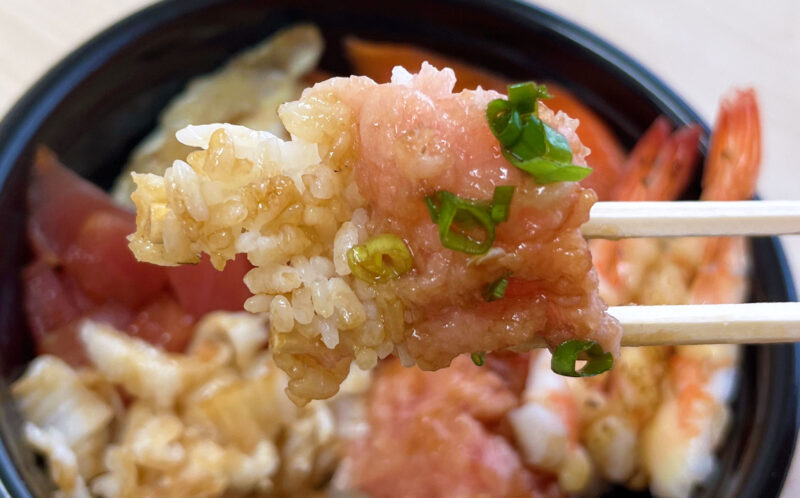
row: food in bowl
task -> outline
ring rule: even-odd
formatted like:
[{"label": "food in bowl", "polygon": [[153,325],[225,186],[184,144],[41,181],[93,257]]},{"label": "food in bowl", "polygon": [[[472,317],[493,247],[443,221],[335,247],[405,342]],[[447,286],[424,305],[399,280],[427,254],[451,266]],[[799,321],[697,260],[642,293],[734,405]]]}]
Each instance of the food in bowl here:
[{"label": "food in bowl", "polygon": [[[397,360],[386,359],[369,374],[334,357],[336,387],[346,377],[341,391],[327,401],[316,400],[299,409],[282,395],[298,365],[288,363],[288,378],[268,360],[282,344],[274,338],[275,315],[268,326],[262,316],[211,311],[216,300],[191,298],[205,295],[201,278],[181,286],[176,274],[185,268],[162,269],[137,264],[125,280],[117,277],[116,251],[105,250],[105,286],[96,286],[90,271],[80,272],[58,251],[40,253],[39,265],[46,265],[74,302],[85,293],[90,301],[124,301],[139,314],[156,292],[170,297],[179,310],[197,309],[186,321],[200,319],[173,353],[156,346],[170,326],[137,340],[132,325],[84,321],[84,309],[69,317],[71,336],[45,331],[42,336],[69,337],[73,342],[46,351],[65,354],[70,346],[86,353],[87,368],[76,369],[51,356],[40,356],[14,388],[27,419],[26,438],[48,457],[55,480],[64,491],[133,496],[199,490],[212,494],[260,493],[309,495],[312,491],[353,490],[376,496],[483,494],[500,496],[575,493],[602,489],[601,479],[651,489],[662,496],[681,496],[709,474],[713,451],[722,435],[736,364],[736,347],[624,349],[613,371],[592,379],[565,379],[552,373],[548,352],[477,355],[474,361],[458,355],[450,367],[433,373],[400,366]],[[684,302],[696,294],[711,302],[735,287],[742,245],[698,240],[632,246],[619,242],[600,247],[592,255],[611,296]],[[324,196],[331,183],[306,174],[306,168],[320,170],[309,151],[268,135],[230,126],[187,127],[179,136],[191,144],[208,145],[208,151],[193,152],[183,165],[162,174],[191,194],[181,180],[204,171],[210,181],[196,189],[202,196],[231,194],[214,183],[234,183],[249,167],[237,155],[240,142],[247,150],[293,157],[296,178],[286,175],[285,188]],[[628,178],[637,196],[675,196],[683,189],[681,183],[692,166],[698,130],[671,131],[658,122],[626,163],[613,165]],[[121,210],[97,200],[68,238],[63,255],[96,246],[83,240],[125,240],[105,236],[109,223],[90,220]],[[707,195],[747,196],[754,179],[720,162],[727,153],[710,156]],[[305,338],[292,294],[276,292],[268,304],[292,305],[290,339]],[[307,254],[302,276],[345,271],[346,257],[313,265]],[[174,206],[153,195],[146,211],[147,235],[165,231],[151,218]],[[723,116],[751,116],[752,96],[745,93],[723,107]],[[353,278],[358,304],[382,299],[373,286]],[[338,347],[332,333],[311,331],[324,355]],[[212,231],[200,237],[213,256],[190,269],[206,272],[215,263]],[[431,225],[442,200],[433,198],[434,210],[423,209],[410,223]],[[230,262],[219,276],[211,289],[241,282],[242,270],[232,279]],[[406,208],[375,188],[370,202],[387,202],[384,212]],[[33,191],[59,168],[43,169],[41,156]],[[285,352],[307,354],[308,343],[287,341]],[[162,276],[142,279],[143,289],[131,284],[144,268]],[[430,68],[424,69],[434,85],[448,75]],[[347,140],[330,157],[348,160]],[[335,250],[336,225],[326,239],[325,251]],[[708,270],[723,267],[725,280],[705,277]],[[98,193],[71,177],[78,194]],[[351,223],[360,205],[333,222]],[[700,244],[710,261],[695,257],[692,244]],[[677,427],[669,446],[664,446],[665,428]],[[725,184],[743,185],[744,192],[712,187]],[[397,153],[391,142],[374,154]],[[716,293],[695,291],[710,281]],[[500,302],[515,295],[511,281]],[[265,300],[251,297],[248,306],[254,309]],[[270,265],[268,240],[260,249]],[[442,244],[437,231],[425,243]],[[378,349],[361,360],[374,364]],[[321,171],[322,179],[347,176]],[[216,292],[212,298],[231,297],[232,292]],[[69,204],[88,205],[75,195]],[[185,206],[190,217],[202,208]],[[85,423],[74,431],[73,417]],[[584,192],[573,183],[567,190]],[[212,169],[225,163],[233,169]],[[416,78],[400,71],[401,79]]]}]

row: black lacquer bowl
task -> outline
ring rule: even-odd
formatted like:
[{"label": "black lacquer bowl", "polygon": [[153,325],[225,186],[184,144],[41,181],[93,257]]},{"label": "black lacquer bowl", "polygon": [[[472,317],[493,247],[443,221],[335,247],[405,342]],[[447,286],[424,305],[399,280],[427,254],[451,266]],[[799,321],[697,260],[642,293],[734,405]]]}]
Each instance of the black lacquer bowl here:
[{"label": "black lacquer bowl", "polygon": [[[69,165],[106,188],[116,176],[132,147],[154,127],[158,113],[190,78],[216,68],[232,54],[297,21],[313,21],[323,29],[327,47],[321,66],[332,73],[350,74],[341,49],[342,38],[349,33],[372,39],[415,43],[520,80],[534,78],[560,82],[598,112],[629,147],[658,115],[665,114],[677,125],[701,121],[688,105],[638,64],[593,35],[545,11],[513,1],[445,0],[340,0],[332,3],[309,0],[201,0],[164,2],[135,14],[103,32],[65,59],[34,86],[8,114],[0,126],[0,218],[3,222],[0,250],[0,475],[5,493],[17,497],[50,495],[52,484],[22,440],[20,419],[7,389],[33,355],[32,344],[22,316],[19,272],[30,256],[26,243],[24,194],[33,151],[37,144],[47,144]],[[731,433],[719,453],[721,466],[709,485],[697,491],[697,496],[740,497],[777,497],[788,470],[798,429],[798,347],[793,345],[746,347]],[[752,244],[755,259],[752,282],[753,301],[795,301],[794,287],[777,239],[755,239]],[[612,490],[612,496],[644,496],[648,494]],[[689,196],[696,195],[700,184],[696,179]]]}]

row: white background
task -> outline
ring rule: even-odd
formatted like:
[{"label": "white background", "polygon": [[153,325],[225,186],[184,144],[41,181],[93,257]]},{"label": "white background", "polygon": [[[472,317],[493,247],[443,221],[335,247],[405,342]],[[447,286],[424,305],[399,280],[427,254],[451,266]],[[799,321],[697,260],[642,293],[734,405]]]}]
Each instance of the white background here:
[{"label": "white background", "polygon": [[[757,88],[762,106],[762,121],[765,132],[763,168],[759,184],[759,194],[768,199],[800,199],[800,169],[795,152],[798,142],[800,103],[800,0],[749,1],[743,0],[613,0],[537,0],[537,2],[587,27],[642,62],[686,99],[709,122],[713,121],[719,97],[730,87],[752,85]],[[4,113],[22,92],[51,65],[80,43],[115,20],[148,3],[152,0],[1,0],[0,5],[0,114]],[[784,238],[794,274],[800,278],[800,240],[800,236]],[[800,465],[797,459],[782,497],[800,497]]]}]

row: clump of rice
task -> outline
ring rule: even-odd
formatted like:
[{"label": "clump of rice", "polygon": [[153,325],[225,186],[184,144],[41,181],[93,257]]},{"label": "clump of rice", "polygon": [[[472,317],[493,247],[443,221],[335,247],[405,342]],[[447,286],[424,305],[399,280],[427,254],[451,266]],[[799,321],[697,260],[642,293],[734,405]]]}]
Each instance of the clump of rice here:
[{"label": "clump of rice", "polygon": [[[246,253],[254,267],[244,280],[253,295],[243,306],[252,313],[270,313],[270,348],[276,364],[290,376],[287,393],[297,405],[334,396],[353,363],[366,370],[391,353],[403,329],[403,307],[389,286],[371,286],[354,278],[346,261],[347,250],[366,239],[367,211],[354,183],[349,156],[352,152],[344,139],[333,141],[321,135],[317,144],[295,138],[287,142],[269,133],[227,124],[213,124],[183,128],[176,136],[183,144],[200,148],[182,161],[175,161],[162,178],[152,174],[133,174],[137,189],[132,197],[137,209],[137,232],[130,237],[130,247],[139,260],[164,265],[199,262],[201,252],[209,253],[213,265],[219,270],[238,253]],[[336,123],[341,130],[353,127],[342,110]]]}]

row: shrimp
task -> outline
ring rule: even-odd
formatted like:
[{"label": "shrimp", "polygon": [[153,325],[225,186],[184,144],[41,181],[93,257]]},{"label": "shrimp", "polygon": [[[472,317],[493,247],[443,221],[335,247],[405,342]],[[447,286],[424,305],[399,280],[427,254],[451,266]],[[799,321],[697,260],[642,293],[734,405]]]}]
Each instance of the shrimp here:
[{"label": "shrimp", "polygon": [[507,415],[525,463],[539,469],[557,475],[560,488],[569,493],[577,493],[585,490],[591,481],[593,466],[588,454],[578,441],[580,433],[578,408],[565,378],[554,373],[550,368],[551,356],[549,351],[544,350],[531,354],[528,376],[522,398],[522,404]]},{"label": "shrimp", "polygon": [[736,370],[739,348],[732,345],[705,345],[677,348],[669,363],[663,399],[653,417],[643,429],[641,439],[642,464],[649,476],[651,489],[659,497],[684,497],[689,495],[694,485],[706,479],[715,468],[714,450],[724,435],[731,412],[727,404],[733,393],[736,383]]},{"label": "shrimp", "polygon": [[[678,346],[670,362],[664,399],[652,421],[643,431],[642,450],[644,465],[650,475],[652,489],[658,495],[672,497],[688,496],[694,484],[703,480],[714,470],[713,452],[724,434],[731,413],[727,403],[733,394],[736,383],[739,347],[732,345]],[[712,139],[704,177],[702,200],[730,200],[745,199],[753,196],[760,163],[761,136],[756,97],[753,90],[734,91],[723,100],[717,120],[717,127]],[[690,303],[721,303],[742,301],[746,291],[747,254],[745,241],[741,238],[709,238],[701,240],[701,261],[692,279],[688,295]]]},{"label": "shrimp", "polygon": [[[654,122],[632,151],[622,170],[620,180],[612,195],[612,199],[620,201],[661,201],[674,199],[684,190],[695,168],[700,130],[698,126],[687,126],[670,135],[670,127],[666,118],[662,117]],[[618,242],[602,240],[592,241],[590,246],[593,256],[593,262],[600,278],[601,295],[611,305],[627,304],[633,301],[635,290],[640,287],[646,274],[646,269],[657,261],[659,241],[644,239],[630,239]]]},{"label": "shrimp", "polygon": [[[613,371],[589,382],[570,379],[571,390],[581,409],[581,440],[594,460],[598,473],[607,479],[634,488],[649,485],[656,496],[685,497],[695,484],[706,478],[714,467],[713,451],[721,439],[729,413],[727,405],[735,385],[738,347],[725,345],[679,347],[623,348]],[[600,279],[601,296],[610,304],[673,304],[739,302],[744,297],[747,254],[742,238],[684,238],[680,239],[635,239],[616,242],[594,240],[590,246]],[[751,197],[758,170],[760,139],[757,108],[752,90],[735,93],[723,101],[703,177],[702,200],[733,200]],[[613,194],[616,200],[669,200],[678,197],[692,176],[700,128],[685,127],[672,134],[664,117],[654,123],[628,157],[624,176]],[[613,456],[620,462],[616,465],[605,465]]]}]

